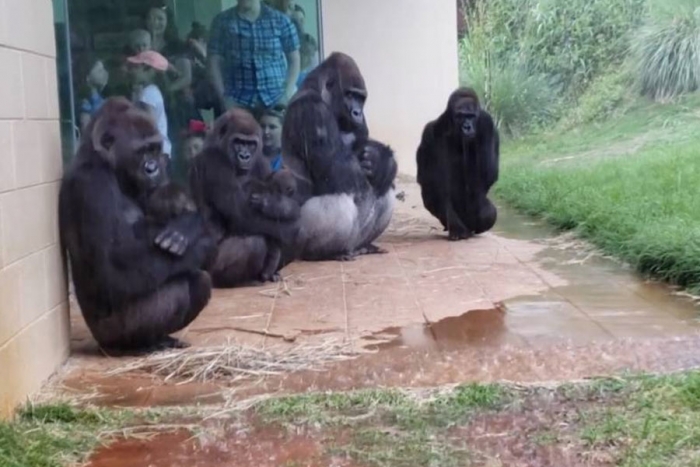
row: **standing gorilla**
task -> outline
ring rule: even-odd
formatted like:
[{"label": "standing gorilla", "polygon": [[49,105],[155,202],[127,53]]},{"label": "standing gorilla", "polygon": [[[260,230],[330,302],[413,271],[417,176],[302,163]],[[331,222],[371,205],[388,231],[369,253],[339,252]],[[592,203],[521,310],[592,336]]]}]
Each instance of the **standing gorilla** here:
[{"label": "standing gorilla", "polygon": [[385,252],[372,243],[385,231],[392,217],[395,197],[393,183],[397,170],[394,154],[388,147],[369,140],[364,110],[367,92],[363,78],[354,60],[345,54],[335,52],[309,74],[288,106],[283,127],[282,144],[285,163],[297,176],[297,198],[302,206],[299,224],[300,230],[294,245],[294,256],[307,260],[351,259],[358,255]]},{"label": "standing gorilla", "polygon": [[255,281],[274,281],[278,279],[278,272],[281,267],[281,249],[291,244],[296,236],[300,207],[297,201],[281,191],[283,187],[276,187],[275,182],[269,179],[271,170],[262,153],[262,130],[252,115],[244,109],[234,108],[218,118],[205,143],[204,149],[194,161],[189,174],[192,194],[199,209],[214,232],[219,245],[218,254],[212,269],[212,277],[215,287],[232,287]]},{"label": "standing gorilla", "polygon": [[67,251],[78,302],[89,329],[101,347],[107,351],[145,351],[185,345],[169,335],[182,329],[195,319],[210,299],[211,285],[209,275],[201,270],[215,251],[215,244],[205,231],[201,217],[195,212],[186,211],[167,222],[164,227],[152,223],[145,215],[139,201],[148,196],[144,191],[154,190],[168,183],[163,166],[162,139],[151,117],[123,98],[110,98],[95,115],[85,130],[74,164],[63,178],[59,198],[59,224],[62,248]]},{"label": "standing gorilla", "polygon": [[486,195],[498,178],[499,166],[499,134],[489,113],[481,108],[476,93],[470,88],[460,88],[452,93],[445,111],[438,119],[427,124],[423,132],[422,139],[417,151],[417,179],[421,189],[423,204],[428,211],[441,222],[451,241],[459,240],[491,230],[496,221],[498,211]]}]

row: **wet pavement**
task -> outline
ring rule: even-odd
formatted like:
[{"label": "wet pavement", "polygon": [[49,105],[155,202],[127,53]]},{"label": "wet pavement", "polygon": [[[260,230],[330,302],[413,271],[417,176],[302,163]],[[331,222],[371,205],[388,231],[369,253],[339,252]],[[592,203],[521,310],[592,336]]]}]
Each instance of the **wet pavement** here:
[{"label": "wet pavement", "polygon": [[[557,237],[550,228],[501,207],[497,226],[492,232],[463,242],[448,242],[438,224],[423,210],[416,184],[404,181],[398,187],[405,192],[405,202],[398,202],[394,222],[379,243],[389,251],[386,255],[366,256],[352,262],[294,263],[283,270],[284,283],[216,291],[208,308],[180,337],[200,348],[230,342],[284,351],[285,346],[334,339],[344,340],[371,352],[352,361],[329,365],[325,371],[307,371],[275,376],[247,385],[236,384],[236,397],[327,389],[342,390],[376,386],[430,386],[471,381],[547,381],[584,378],[628,371],[667,371],[697,366],[700,361],[700,343],[697,308],[691,299],[675,295],[667,286],[645,282],[614,261],[600,257],[566,235]],[[101,404],[127,406],[217,404],[231,395],[226,381],[174,385],[145,374],[105,376],[106,371],[125,364],[126,359],[112,359],[101,356],[76,309],[72,310],[74,355],[56,382],[77,393],[94,392]]]}]

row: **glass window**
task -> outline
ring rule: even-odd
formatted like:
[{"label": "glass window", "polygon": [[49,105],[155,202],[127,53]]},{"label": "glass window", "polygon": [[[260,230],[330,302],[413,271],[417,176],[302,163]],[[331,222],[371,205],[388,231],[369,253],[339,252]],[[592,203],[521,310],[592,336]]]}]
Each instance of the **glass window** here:
[{"label": "glass window", "polygon": [[[163,1],[125,0],[54,0],[55,8],[67,6],[67,12],[56,16],[56,29],[58,38],[60,83],[71,83],[61,89],[61,117],[65,121],[64,138],[72,151],[72,139],[86,124],[105,99],[111,96],[125,96],[152,111],[166,142],[165,151],[170,154],[175,176],[181,178],[184,174],[188,156],[198,145],[203,122],[208,124],[225,109],[234,105],[244,106],[256,112],[264,128],[272,125],[284,109],[284,105],[306,74],[320,61],[319,0],[171,0]],[[266,149],[277,144],[274,131],[265,141]]]}]

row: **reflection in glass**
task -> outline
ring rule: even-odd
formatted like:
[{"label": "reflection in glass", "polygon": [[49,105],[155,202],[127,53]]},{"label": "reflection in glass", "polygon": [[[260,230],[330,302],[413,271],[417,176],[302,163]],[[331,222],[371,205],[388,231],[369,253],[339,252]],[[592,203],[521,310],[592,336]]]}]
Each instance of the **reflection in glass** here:
[{"label": "reflection in glass", "polygon": [[[183,179],[190,158],[201,146],[206,128],[224,110],[234,105],[247,107],[257,115],[266,131],[266,150],[273,165],[279,152],[274,135],[284,113],[284,106],[306,75],[319,61],[319,17],[317,0],[126,0],[54,0],[55,10],[67,2],[67,14],[57,14],[56,30],[59,48],[59,75],[62,124],[70,130],[64,130],[64,145],[70,144],[69,154],[73,154],[72,133],[79,133],[106,98],[113,96],[125,96],[152,112],[164,134],[166,151],[171,154],[171,167],[176,178]],[[161,56],[168,62],[162,67]]]}]

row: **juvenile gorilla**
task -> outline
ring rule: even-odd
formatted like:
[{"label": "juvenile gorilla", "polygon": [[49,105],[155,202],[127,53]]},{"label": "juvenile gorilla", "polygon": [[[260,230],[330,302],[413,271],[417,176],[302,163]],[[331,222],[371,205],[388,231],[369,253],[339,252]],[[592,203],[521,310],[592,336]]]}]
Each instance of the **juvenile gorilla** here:
[{"label": "juvenile gorilla", "polygon": [[279,280],[278,272],[281,266],[280,248],[291,244],[297,233],[297,222],[300,212],[299,203],[293,198],[277,191],[265,184],[272,171],[262,155],[262,132],[260,126],[248,111],[234,108],[217,119],[201,153],[194,161],[190,173],[191,191],[196,204],[215,233],[219,245],[218,254],[212,269],[212,276],[215,287],[232,287],[257,280],[268,281]]},{"label": "juvenile gorilla", "polygon": [[497,218],[497,210],[487,196],[490,189],[498,179],[499,169],[499,133],[489,113],[481,108],[476,93],[470,88],[459,88],[450,96],[446,110],[438,119],[427,124],[423,132],[422,139],[417,151],[417,180],[421,188],[423,203],[426,209],[439,220],[448,234],[449,240],[459,240],[488,231],[494,226]]},{"label": "juvenile gorilla", "polygon": [[182,329],[195,319],[208,302],[211,294],[211,282],[208,274],[200,270],[215,251],[215,244],[204,228],[204,223],[197,213],[189,212],[173,218],[162,228],[147,219],[139,203],[148,186],[155,188],[163,182],[162,174],[154,162],[161,159],[162,140],[151,117],[123,98],[112,98],[105,102],[86,128],[73,165],[64,175],[59,194],[59,224],[62,246],[68,257],[78,302],[89,329],[101,347],[107,351],[145,351],[185,345],[169,335]]},{"label": "juvenile gorilla", "polygon": [[381,146],[368,140],[368,133],[364,110],[367,94],[364,80],[354,60],[345,54],[335,52],[309,74],[288,106],[283,127],[282,141],[285,163],[297,178],[297,198],[301,205],[300,230],[294,246],[294,255],[305,260],[351,259],[360,254],[384,252],[372,243],[382,234],[389,224],[393,211],[395,197],[392,185],[396,174],[396,164],[391,149],[382,145],[382,151],[373,151]]}]

